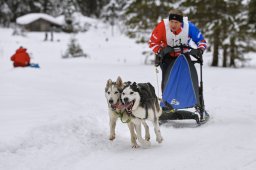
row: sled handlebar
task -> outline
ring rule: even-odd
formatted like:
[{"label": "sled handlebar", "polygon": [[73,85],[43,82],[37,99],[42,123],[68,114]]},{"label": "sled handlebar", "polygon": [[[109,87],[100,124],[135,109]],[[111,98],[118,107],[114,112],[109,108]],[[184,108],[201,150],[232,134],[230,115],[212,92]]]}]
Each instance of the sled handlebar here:
[{"label": "sled handlebar", "polygon": [[[166,48],[166,53],[176,52],[175,51],[175,49],[180,48],[181,50],[181,54],[188,54],[192,56],[197,60],[192,62],[196,63],[198,63],[202,64],[201,58],[199,56],[191,55],[190,52],[193,48],[194,50],[195,48],[190,47],[192,46],[184,45],[180,45],[178,46],[172,46],[174,47],[168,46]],[[189,49],[190,51],[184,52],[184,49]]]}]

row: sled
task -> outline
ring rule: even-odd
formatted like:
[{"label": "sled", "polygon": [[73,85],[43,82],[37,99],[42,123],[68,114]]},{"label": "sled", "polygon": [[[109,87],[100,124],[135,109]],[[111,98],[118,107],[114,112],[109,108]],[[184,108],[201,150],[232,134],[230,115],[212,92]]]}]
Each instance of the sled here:
[{"label": "sled", "polygon": [[38,68],[40,68],[39,64],[35,63],[31,63],[30,62],[29,67],[36,68],[40,69]]},{"label": "sled", "polygon": [[[202,70],[203,62],[199,56],[192,56],[197,60],[191,60],[190,57],[191,56],[189,51],[185,53],[182,49],[194,49],[190,47],[182,45],[183,46],[168,47],[168,53],[173,52],[174,48],[180,48],[182,52],[177,58],[167,72],[170,74],[167,74],[168,78],[166,78],[166,82],[164,82],[164,88],[162,98],[162,100],[160,104],[163,110],[163,114],[160,116],[159,120],[160,124],[165,124],[169,122],[168,120],[180,120],[191,119],[196,121],[197,126],[204,124],[208,121],[210,117],[208,113],[205,109],[203,94],[203,85]],[[198,85],[198,80],[197,73],[193,64],[200,64],[200,81]],[[194,108],[194,111],[191,111],[191,108]]]},{"label": "sled", "polygon": [[[197,114],[197,112],[186,110],[175,110],[175,111],[168,113],[163,113],[160,118],[159,123],[161,125],[169,126],[170,125],[174,127],[180,128],[183,127],[189,127],[189,128],[193,127],[197,127],[202,125],[208,122],[210,118],[209,114],[207,112],[208,116],[205,116],[203,120],[200,120],[200,114]],[[196,122],[196,123],[189,121],[185,121],[187,120],[195,120]]]}]

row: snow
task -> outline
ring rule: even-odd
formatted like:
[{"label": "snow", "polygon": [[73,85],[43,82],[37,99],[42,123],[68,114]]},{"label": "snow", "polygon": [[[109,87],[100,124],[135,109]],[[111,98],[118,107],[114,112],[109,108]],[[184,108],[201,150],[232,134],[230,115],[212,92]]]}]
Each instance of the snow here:
[{"label": "snow", "polygon": [[63,22],[47,14],[41,13],[31,13],[27,14],[17,18],[16,20],[17,24],[24,25],[30,24],[31,23],[39,19],[43,19],[52,23],[59,25],[63,25]]},{"label": "snow", "polygon": [[[72,19],[73,25],[76,24],[80,25],[80,27],[82,27],[86,24],[89,24],[94,26],[98,24],[96,23],[99,22],[95,19],[85,16],[84,16],[79,12],[74,12],[72,15]],[[63,15],[59,15],[61,16],[56,17],[56,19],[58,22],[59,23],[62,25],[66,24],[65,23],[65,16]]]},{"label": "snow", "polygon": [[[11,36],[13,30],[1,29],[0,52],[0,87],[1,91],[0,100],[0,170],[77,170],[84,169],[97,170],[104,169],[119,170],[138,169],[157,170],[196,170],[200,169],[215,170],[254,170],[256,166],[256,107],[255,103],[256,95],[256,71],[254,66],[238,69],[213,68],[208,66],[211,59],[211,54],[206,52],[204,70],[204,91],[206,107],[211,116],[209,123],[197,128],[189,127],[195,121],[176,121],[168,126],[160,126],[164,140],[162,144],[156,143],[152,125],[149,121],[152,147],[146,149],[142,148],[134,149],[130,147],[130,136],[127,126],[119,121],[116,128],[116,138],[113,142],[108,140],[109,131],[107,107],[104,95],[105,82],[110,78],[114,80],[120,75],[125,81],[148,82],[152,83],[157,91],[157,81],[154,67],[150,65],[143,65],[144,57],[140,54],[149,48],[145,45],[138,45],[123,35],[119,34],[115,27],[115,37],[111,37],[111,28],[99,22],[97,27],[91,29],[87,32],[75,35],[84,51],[90,58],[62,59],[61,55],[66,49],[72,34],[54,33],[55,42],[43,41],[44,33],[27,33],[26,37]],[[40,63],[41,69],[29,68],[13,68],[10,57],[20,45],[27,48],[32,57],[32,63]],[[255,56],[252,52],[251,57]]]}]

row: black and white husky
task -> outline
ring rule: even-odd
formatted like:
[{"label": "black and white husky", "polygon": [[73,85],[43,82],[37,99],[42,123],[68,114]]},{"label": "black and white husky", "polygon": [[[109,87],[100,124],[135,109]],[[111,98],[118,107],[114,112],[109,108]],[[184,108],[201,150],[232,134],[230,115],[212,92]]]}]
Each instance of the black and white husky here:
[{"label": "black and white husky", "polygon": [[[125,107],[121,102],[121,92],[125,86],[126,84],[125,82],[124,84],[122,80],[119,76],[116,81],[117,82],[115,82],[110,79],[107,82],[105,89],[105,96],[107,100],[108,105],[108,109],[110,121],[109,123],[110,127],[110,133],[109,140],[114,140],[115,138],[115,132],[116,122],[119,117],[123,123],[124,121],[128,126],[130,131],[131,139],[131,144],[133,148],[136,148],[140,146],[136,143],[137,136],[134,130],[136,128],[132,120],[131,122],[132,117],[126,112],[126,108]],[[149,142],[150,137],[149,128],[145,121],[140,122],[144,125],[145,131],[145,140]]]},{"label": "black and white husky", "polygon": [[154,129],[156,136],[156,141],[160,144],[163,140],[160,130],[159,123],[159,117],[161,116],[162,112],[159,105],[157,96],[156,96],[154,87],[149,83],[129,83],[129,84],[125,86],[122,92],[121,97],[122,101],[126,107],[127,114],[131,114],[133,118],[132,121],[135,125],[135,128],[139,142],[143,145],[149,146],[150,142],[143,139],[141,135],[141,125],[142,121],[148,120],[152,121],[154,128]]}]

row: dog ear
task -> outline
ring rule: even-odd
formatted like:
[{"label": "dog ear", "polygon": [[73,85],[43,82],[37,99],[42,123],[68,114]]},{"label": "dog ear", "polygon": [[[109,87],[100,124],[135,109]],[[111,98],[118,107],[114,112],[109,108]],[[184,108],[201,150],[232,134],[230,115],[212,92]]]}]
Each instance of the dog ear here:
[{"label": "dog ear", "polygon": [[133,90],[137,91],[138,90],[137,85],[137,84],[138,83],[134,82],[130,85]]},{"label": "dog ear", "polygon": [[116,81],[116,84],[119,89],[121,89],[123,86],[123,82],[120,76],[119,75]]},{"label": "dog ear", "polygon": [[111,79],[110,78],[107,82],[106,86],[108,87],[112,85],[112,83],[113,83]]},{"label": "dog ear", "polygon": [[131,83],[131,81],[126,82],[127,85],[130,85]]}]

